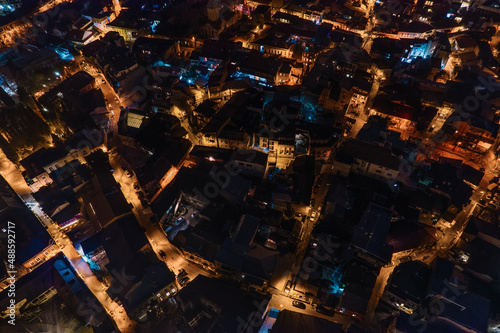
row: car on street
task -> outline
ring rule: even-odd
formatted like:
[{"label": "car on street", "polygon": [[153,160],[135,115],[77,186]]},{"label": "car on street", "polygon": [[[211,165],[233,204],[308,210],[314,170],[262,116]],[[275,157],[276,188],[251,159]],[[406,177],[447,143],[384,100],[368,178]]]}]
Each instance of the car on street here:
[{"label": "car on street", "polygon": [[180,280],[179,283],[181,286],[182,287],[186,285],[188,282],[189,284],[190,278],[187,276],[186,276]]},{"label": "car on street", "polygon": [[291,289],[291,286],[292,282],[293,281],[289,280],[288,281],[285,288],[285,292],[289,293]]},{"label": "car on street", "polygon": [[132,173],[130,170],[125,170],[126,176],[129,178],[131,178],[133,174]]},{"label": "car on street", "polygon": [[331,309],[328,309],[320,305],[318,307],[317,305],[316,311],[321,314],[332,317],[335,315],[335,311]]},{"label": "car on street", "polygon": [[133,187],[135,190],[139,190],[140,188],[139,184],[135,183],[133,186]]},{"label": "car on street", "polygon": [[295,300],[292,303],[293,306],[301,309],[306,309],[306,305],[303,303],[299,301]]},{"label": "car on street", "polygon": [[181,269],[179,272],[178,276],[177,274],[177,279],[180,281],[181,280],[185,277],[187,276],[187,271],[186,273],[185,269]]},{"label": "car on street", "polygon": [[176,220],[174,224],[176,225],[180,225],[182,223],[186,221],[184,217],[180,216],[182,217],[180,217]]},{"label": "car on street", "polygon": [[161,258],[165,258],[166,257],[166,253],[162,250],[161,250],[158,252]]}]

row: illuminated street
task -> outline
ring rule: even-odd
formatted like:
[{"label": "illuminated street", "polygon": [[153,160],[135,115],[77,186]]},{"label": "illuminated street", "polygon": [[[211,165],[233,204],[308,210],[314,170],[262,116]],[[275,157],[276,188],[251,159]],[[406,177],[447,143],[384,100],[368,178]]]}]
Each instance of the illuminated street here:
[{"label": "illuminated street", "polygon": [[332,2],[314,1],[244,1],[46,0],[40,1],[0,0],[0,174],[5,180],[0,183],[0,258],[0,332],[57,332],[217,333],[478,332],[497,333],[500,329],[498,259],[500,255],[500,12],[496,1],[462,2],[412,1],[408,3],[380,0]]}]

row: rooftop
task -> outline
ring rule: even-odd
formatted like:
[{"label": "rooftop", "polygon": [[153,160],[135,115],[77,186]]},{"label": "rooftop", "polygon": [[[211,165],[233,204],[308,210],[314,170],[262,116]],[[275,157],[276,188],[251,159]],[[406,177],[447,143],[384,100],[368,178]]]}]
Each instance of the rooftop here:
[{"label": "rooftop", "polygon": [[347,164],[351,164],[356,159],[364,161],[387,168],[391,170],[398,170],[401,162],[397,156],[393,155],[390,149],[366,142],[354,139],[350,140],[345,140],[341,146],[334,159]]}]

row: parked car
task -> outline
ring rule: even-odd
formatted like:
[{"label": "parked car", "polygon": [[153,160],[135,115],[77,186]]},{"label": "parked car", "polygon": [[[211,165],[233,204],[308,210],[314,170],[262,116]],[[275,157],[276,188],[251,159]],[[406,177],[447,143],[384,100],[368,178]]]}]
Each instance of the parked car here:
[{"label": "parked car", "polygon": [[130,170],[125,170],[126,176],[129,178],[131,178],[133,174],[132,173]]},{"label": "parked car", "polygon": [[292,303],[293,306],[301,309],[306,309],[306,305],[303,303],[299,301],[295,300]]},{"label": "parked car", "polygon": [[320,305],[316,307],[316,310],[317,312],[327,316],[333,317],[335,315],[335,311],[331,309],[328,309]]},{"label": "parked car", "polygon": [[161,258],[165,258],[166,257],[166,253],[162,250],[161,251],[160,249],[159,254]]},{"label": "parked car", "polygon": [[179,282],[179,283],[182,287],[186,285],[186,284],[190,282],[190,278],[186,276],[187,277],[182,278]]},{"label": "parked car", "polygon": [[139,190],[140,188],[139,184],[135,183],[133,186],[133,187],[135,190]]},{"label": "parked car", "polygon": [[182,280],[183,278],[187,276],[187,271],[186,273],[185,269],[181,269],[179,272],[179,274],[177,276],[178,281]]}]

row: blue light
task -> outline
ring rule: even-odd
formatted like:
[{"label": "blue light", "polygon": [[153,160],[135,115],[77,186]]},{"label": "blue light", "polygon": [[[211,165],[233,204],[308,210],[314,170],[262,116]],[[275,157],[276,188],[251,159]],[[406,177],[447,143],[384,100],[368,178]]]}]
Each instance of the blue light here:
[{"label": "blue light", "polygon": [[157,25],[161,22],[157,20],[156,20],[152,22],[150,26],[150,28],[153,34],[154,32],[155,34],[156,30]]},{"label": "blue light", "polygon": [[59,55],[59,56],[62,60],[66,61],[70,61],[74,59],[74,57],[67,49],[59,48],[60,47],[52,49]]}]

